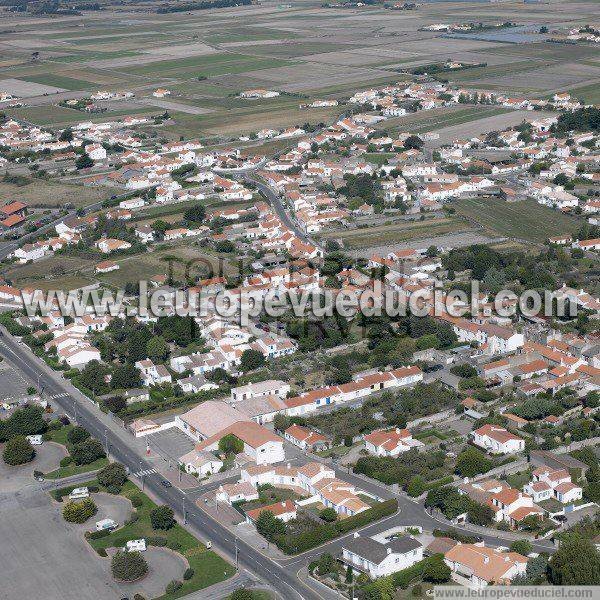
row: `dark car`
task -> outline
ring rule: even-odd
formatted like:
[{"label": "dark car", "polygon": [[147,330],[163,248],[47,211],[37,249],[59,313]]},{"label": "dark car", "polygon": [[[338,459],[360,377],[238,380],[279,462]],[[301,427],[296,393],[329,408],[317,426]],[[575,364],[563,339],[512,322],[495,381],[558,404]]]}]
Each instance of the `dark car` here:
[{"label": "dark car", "polygon": [[435,364],[433,365],[429,365],[424,368],[424,372],[428,373],[438,371],[444,368],[442,364]]},{"label": "dark car", "polygon": [[165,488],[169,488],[172,487],[172,483],[170,481],[166,480],[162,480],[161,483]]}]

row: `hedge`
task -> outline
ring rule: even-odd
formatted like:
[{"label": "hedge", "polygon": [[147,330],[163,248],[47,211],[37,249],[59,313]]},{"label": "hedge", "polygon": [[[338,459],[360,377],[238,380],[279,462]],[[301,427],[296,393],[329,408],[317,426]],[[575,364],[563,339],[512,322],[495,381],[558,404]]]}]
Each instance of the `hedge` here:
[{"label": "hedge", "polygon": [[309,530],[295,536],[287,535],[280,535],[273,541],[285,554],[297,554],[311,549],[332,540],[353,529],[359,528],[393,514],[397,511],[398,505],[397,499],[382,502],[371,508],[346,519],[329,524],[317,524]]},{"label": "hedge", "polygon": [[392,499],[380,503],[365,511],[359,513],[353,516],[335,523],[336,528],[339,533],[345,533],[349,531],[363,526],[393,514],[398,510],[398,503],[396,499]]},{"label": "hedge", "polygon": [[392,574],[391,576],[394,586],[398,588],[406,589],[414,580],[422,577],[425,567],[431,562],[440,560],[440,558],[444,556],[439,554],[435,554],[426,558],[405,569]]},{"label": "hedge", "polygon": [[453,483],[454,479],[451,475],[446,477],[430,482],[424,485],[424,491],[428,491],[432,489]]}]

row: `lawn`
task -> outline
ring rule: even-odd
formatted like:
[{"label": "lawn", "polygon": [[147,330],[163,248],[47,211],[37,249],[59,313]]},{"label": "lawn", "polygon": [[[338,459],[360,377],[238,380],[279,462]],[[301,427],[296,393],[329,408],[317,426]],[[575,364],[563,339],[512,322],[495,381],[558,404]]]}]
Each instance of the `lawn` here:
[{"label": "lawn", "polygon": [[521,489],[525,485],[531,480],[531,470],[528,470],[508,475],[504,478],[509,485],[513,488],[517,489]]},{"label": "lawn", "polygon": [[[44,475],[46,479],[60,479],[71,476],[98,470],[108,465],[108,458],[101,458],[89,464],[83,465],[78,465],[72,463],[64,467],[60,467]],[[70,454],[71,448],[67,438],[69,432],[73,429],[73,425],[67,425],[60,429],[47,432],[44,437],[48,440],[65,446]]]},{"label": "lawn", "polygon": [[359,249],[396,243],[407,242],[418,239],[424,239],[468,229],[470,228],[462,219],[453,217],[433,219],[422,221],[402,221],[391,224],[344,231],[329,232],[322,237],[326,238],[333,238],[343,240],[345,247],[351,249]]},{"label": "lawn", "polygon": [[189,580],[183,582],[183,586],[176,593],[161,595],[160,600],[171,600],[178,598],[228,579],[235,573],[235,568],[213,552],[208,550],[190,533],[178,524],[168,531],[154,530],[150,522],[150,512],[157,506],[149,497],[142,492],[131,482],[127,480],[120,494],[130,499],[136,497],[140,499],[141,505],[136,510],[137,518],[134,522],[127,524],[103,538],[87,540],[97,550],[113,547],[123,547],[127,541],[134,539],[157,537],[163,537],[167,539],[167,547],[180,553],[187,559],[195,575]]},{"label": "lawn", "polygon": [[460,199],[452,203],[458,213],[477,222],[492,234],[515,238],[537,243],[543,243],[549,237],[572,233],[583,223],[583,219],[566,215],[557,210],[543,206],[532,200],[528,199],[522,202],[508,203],[500,199],[490,198],[477,198],[473,199]]}]

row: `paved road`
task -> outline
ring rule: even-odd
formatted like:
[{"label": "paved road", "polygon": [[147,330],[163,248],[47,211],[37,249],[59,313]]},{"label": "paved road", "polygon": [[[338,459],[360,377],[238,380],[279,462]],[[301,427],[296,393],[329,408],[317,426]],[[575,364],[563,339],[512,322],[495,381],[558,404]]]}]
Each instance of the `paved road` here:
[{"label": "paved road", "polygon": [[21,345],[2,328],[3,335],[0,339],[0,353],[16,365],[34,382],[40,375],[40,384],[48,395],[66,395],[54,401],[70,416],[76,411],[78,424],[86,428],[91,434],[109,447],[111,457],[129,468],[131,472],[147,471],[151,473],[143,478],[143,486],[159,502],[170,505],[181,515],[185,508],[187,520],[193,530],[198,532],[200,539],[211,540],[215,548],[231,559],[235,557],[237,544],[240,568],[249,571],[273,588],[284,598],[298,600],[319,600],[320,596],[299,580],[294,569],[287,569],[277,565],[241,540],[237,540],[233,534],[186,499],[185,493],[174,487],[166,488],[161,485],[163,477],[154,471],[153,465],[140,455],[133,438],[121,430],[74,388],[61,378],[60,374],[52,371],[25,347]]},{"label": "paved road", "polygon": [[[30,233],[23,235],[19,239],[5,243],[0,243],[0,260],[4,259],[15,250],[27,242],[37,239],[41,235],[53,231],[55,226],[65,220],[76,216],[77,210],[70,210],[67,214],[60,217],[41,227]],[[107,199],[89,205],[84,208],[84,214],[88,214],[100,209]],[[127,193],[117,195],[115,199],[123,199],[130,196],[132,192],[128,191]]]},{"label": "paved road", "polygon": [[295,220],[288,213],[279,195],[274,190],[259,179],[256,175],[246,174],[245,179],[255,184],[260,193],[267,199],[274,209],[280,219],[289,229],[293,231],[298,238],[307,243],[320,247],[320,245],[310,238],[299,226]]},{"label": "paved road", "polygon": [[[215,548],[234,561],[238,549],[239,568],[253,574],[271,587],[287,600],[318,600],[323,594],[310,588],[297,577],[298,571],[312,559],[326,551],[334,554],[340,551],[342,544],[352,533],[299,556],[273,561],[242,540],[237,539],[232,532],[198,508],[194,502],[198,497],[198,490],[192,490],[189,495],[175,487],[165,488],[162,484],[163,478],[145,458],[139,442],[102,412],[57,372],[52,371],[49,367],[0,327],[0,353],[13,363],[32,381],[39,379],[40,384],[48,395],[56,397],[55,402],[68,414],[75,417],[77,422],[108,447],[111,457],[128,467],[133,474],[142,471],[149,472],[139,483],[159,502],[170,505],[183,517],[183,510],[192,530],[203,540],[211,540]],[[448,528],[447,522],[428,514],[421,503],[412,500],[402,493],[396,493],[390,486],[337,469],[340,476],[367,491],[383,498],[397,498],[399,505],[399,513],[361,529],[362,535],[374,535],[400,525],[418,525],[430,531],[436,528]],[[514,539],[500,532],[480,535],[490,546],[507,545]],[[552,542],[542,541],[533,543],[536,550],[553,551]],[[303,456],[296,459],[303,463],[315,458]],[[469,534],[470,530],[457,525],[457,529]]]}]

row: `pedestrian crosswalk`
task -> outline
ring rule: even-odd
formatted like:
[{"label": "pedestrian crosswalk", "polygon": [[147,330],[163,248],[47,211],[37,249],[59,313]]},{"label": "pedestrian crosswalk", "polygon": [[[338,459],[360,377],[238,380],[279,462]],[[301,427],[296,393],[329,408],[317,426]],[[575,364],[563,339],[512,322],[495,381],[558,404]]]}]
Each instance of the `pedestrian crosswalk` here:
[{"label": "pedestrian crosswalk", "polygon": [[134,473],[134,476],[138,478],[145,477],[158,472],[154,469],[144,469],[146,470],[141,470]]},{"label": "pedestrian crosswalk", "polygon": [[68,393],[64,392],[65,393],[60,393],[49,396],[48,395],[48,399],[53,400],[54,400],[67,397],[70,395]]}]

